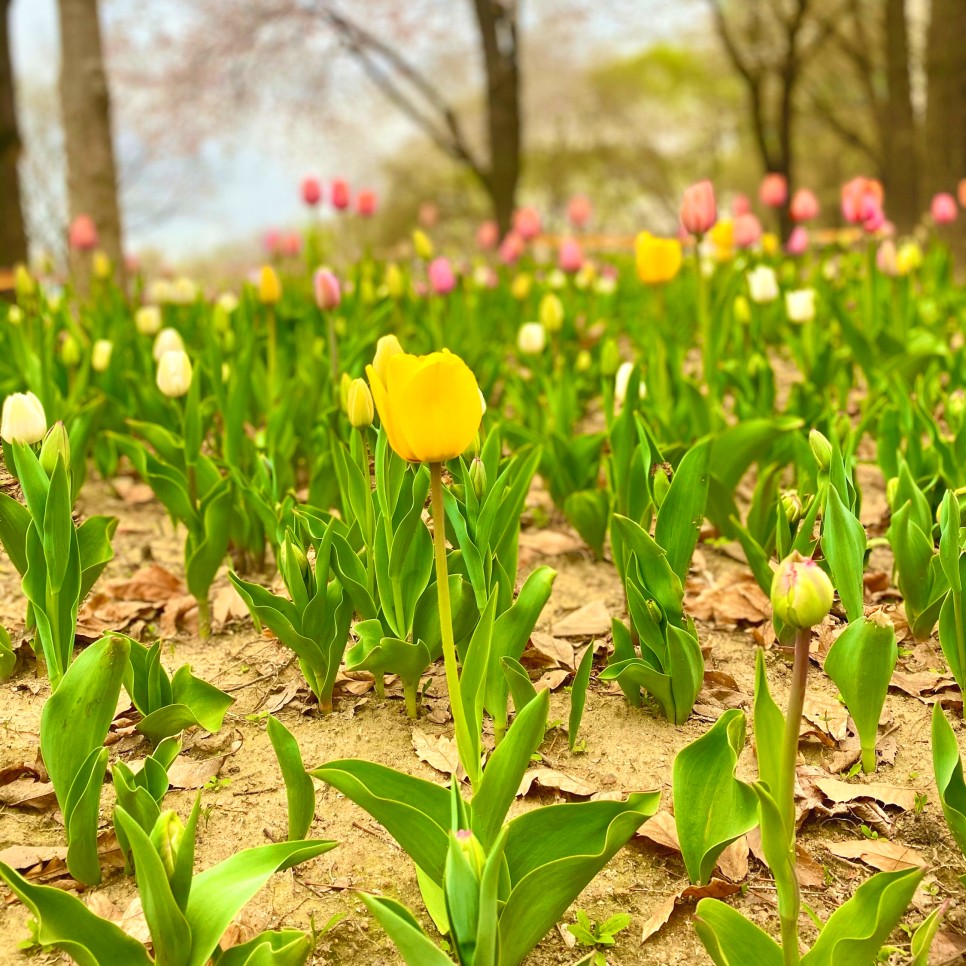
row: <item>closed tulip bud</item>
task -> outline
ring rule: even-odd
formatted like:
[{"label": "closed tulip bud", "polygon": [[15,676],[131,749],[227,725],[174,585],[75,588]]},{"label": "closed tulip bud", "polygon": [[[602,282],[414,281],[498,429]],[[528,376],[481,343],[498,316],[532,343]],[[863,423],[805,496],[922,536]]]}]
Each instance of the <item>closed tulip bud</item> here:
[{"label": "closed tulip bud", "polygon": [[593,212],[593,207],[589,199],[582,195],[575,195],[569,200],[567,213],[570,224],[577,229],[582,229],[586,227],[592,218]]},{"label": "closed tulip bud", "polygon": [[369,388],[364,379],[358,378],[352,380],[348,390],[346,409],[349,421],[353,428],[361,430],[366,429],[372,424],[374,416],[374,402]]},{"label": "closed tulip bud", "polygon": [[150,835],[150,840],[158,854],[168,879],[171,880],[175,874],[178,862],[178,857],[185,835],[185,828],[178,814],[173,809],[162,813],[156,821]]},{"label": "closed tulip bud", "polygon": [[847,222],[854,224],[863,224],[881,211],[884,194],[881,183],[875,180],[862,177],[857,177],[843,185],[841,193],[841,207],[843,216]]},{"label": "closed tulip bud", "polygon": [[526,355],[538,355],[544,351],[546,344],[546,330],[540,322],[530,322],[522,324],[518,332],[517,343],[519,351]]},{"label": "closed tulip bud", "polygon": [[746,324],[750,321],[751,315],[748,300],[744,295],[737,295],[734,300],[733,305],[734,318],[741,323]]},{"label": "closed tulip bud", "polygon": [[42,467],[49,477],[54,473],[58,460],[63,460],[65,468],[70,468],[70,447],[69,438],[64,422],[57,420],[47,433],[42,444],[39,459]]},{"label": "closed tulip bud", "polygon": [[809,445],[813,456],[820,471],[827,472],[830,468],[833,450],[831,443],[827,437],[816,429],[812,429],[809,435]]},{"label": "closed tulip bud", "polygon": [[898,477],[892,477],[887,481],[886,488],[886,497],[889,506],[894,512],[896,508],[895,503],[898,490],[899,481]]},{"label": "closed tulip bud", "polygon": [[[631,376],[635,368],[635,363],[626,360],[619,367],[615,375],[614,394],[615,401],[619,404],[623,404],[626,398],[627,391]],[[639,379],[638,394],[640,398],[644,398],[646,394],[646,387],[643,379]]]},{"label": "closed tulip bud", "polygon": [[797,492],[795,490],[786,492],[781,495],[781,501],[782,511],[787,522],[793,525],[801,519],[803,512],[803,504]]},{"label": "closed tulip bud", "polygon": [[14,393],[4,399],[0,421],[0,437],[7,442],[30,445],[40,441],[47,431],[46,416],[42,404],[36,395],[29,391],[25,393]]},{"label": "closed tulip bud", "polygon": [[350,193],[348,183],[343,179],[333,179],[331,186],[330,195],[332,206],[337,210],[341,211],[347,209],[350,203]]},{"label": "closed tulip bud", "polygon": [[80,344],[74,336],[68,333],[64,337],[60,346],[60,355],[61,361],[66,368],[74,368],[80,363],[82,356],[82,352]]},{"label": "closed tulip bud", "polygon": [[612,295],[616,292],[617,284],[617,279],[612,275],[602,275],[597,280],[594,286],[594,290],[596,294],[606,296]]},{"label": "closed tulip bud", "polygon": [[372,367],[384,385],[388,379],[388,367],[392,358],[400,354],[404,354],[402,347],[395,335],[387,335],[378,339]]},{"label": "closed tulip bud", "polygon": [[454,833],[455,842],[467,860],[470,867],[478,881],[482,876],[484,867],[486,863],[486,856],[481,844],[472,831],[460,829]]},{"label": "closed tulip bud", "polygon": [[948,224],[954,222],[957,216],[957,207],[955,198],[949,193],[943,192],[935,194],[932,199],[930,207],[931,216],[936,224]]},{"label": "closed tulip bud", "polygon": [[153,345],[152,354],[155,361],[159,361],[164,354],[169,351],[184,351],[184,342],[179,332],[175,328],[167,327],[158,332]]},{"label": "closed tulip bud", "polygon": [[734,217],[733,222],[733,243],[735,247],[743,249],[752,247],[762,239],[762,228],[759,220],[753,213],[748,213]]},{"label": "closed tulip bud", "polygon": [[734,221],[729,218],[716,223],[710,231],[709,237],[714,247],[714,254],[719,262],[725,262],[734,257],[735,236]]},{"label": "closed tulip bud", "polygon": [[188,305],[192,304],[197,300],[199,293],[198,287],[193,280],[185,276],[180,276],[172,283],[170,299],[178,305]]},{"label": "closed tulip bud", "polygon": [[586,262],[574,278],[574,284],[577,289],[583,291],[591,287],[594,283],[597,277],[596,269],[592,263]]},{"label": "closed tulip bud", "polygon": [[113,345],[110,340],[100,339],[95,342],[92,348],[91,365],[95,372],[102,373],[108,369],[112,355]]},{"label": "closed tulip bud", "polygon": [[601,350],[600,366],[602,375],[606,377],[611,377],[615,376],[621,363],[618,345],[614,339],[609,338],[604,341]]},{"label": "closed tulip bud", "polygon": [[112,273],[112,265],[110,260],[105,252],[99,250],[94,253],[92,260],[92,271],[95,278],[102,281],[109,279]]},{"label": "closed tulip bud", "polygon": [[658,465],[653,471],[652,490],[655,507],[660,510],[664,502],[670,488],[670,480],[667,471],[664,466]]},{"label": "closed tulip bud", "polygon": [[275,305],[281,298],[282,292],[279,277],[273,266],[265,265],[260,269],[258,289],[258,298],[261,303],[267,305]]},{"label": "closed tulip bud", "polygon": [[834,601],[834,589],[830,579],[814,560],[794,551],[782,561],[775,573],[771,589],[771,603],[776,616],[783,624],[800,629],[805,629],[818,625],[828,614]]},{"label": "closed tulip bud", "polygon": [[298,256],[301,250],[301,237],[298,233],[292,232],[286,234],[282,237],[280,246],[282,254],[291,257]]},{"label": "closed tulip bud", "polygon": [[146,336],[154,336],[158,334],[161,328],[162,322],[162,316],[160,308],[155,305],[146,305],[137,309],[135,316],[135,327],[139,334]]},{"label": "closed tulip bud", "polygon": [[807,229],[801,225],[797,225],[793,230],[785,246],[786,251],[789,255],[796,256],[804,254],[808,248],[809,242],[809,235]]},{"label": "closed tulip bud", "polygon": [[581,267],[583,263],[583,252],[579,243],[574,239],[565,239],[561,244],[558,256],[558,265],[561,271],[571,274],[576,273]]},{"label": "closed tulip bud", "polygon": [[287,533],[279,549],[279,568],[284,579],[291,569],[292,565],[296,567],[303,582],[307,583],[311,575],[308,559],[301,547],[291,539]]},{"label": "closed tulip bud", "polygon": [[677,275],[682,263],[682,251],[680,242],[676,239],[654,237],[648,232],[640,232],[635,239],[635,262],[639,281],[650,285],[667,283]]},{"label": "closed tulip bud", "polygon": [[511,287],[511,293],[516,300],[523,301],[528,297],[532,288],[533,280],[532,276],[527,273],[521,273],[514,278]]},{"label": "closed tulip bud", "polygon": [[779,290],[777,278],[773,269],[768,266],[761,265],[747,273],[747,278],[751,300],[757,304],[763,304],[771,302],[778,298]]},{"label": "closed tulip bud", "polygon": [[945,408],[949,417],[957,423],[961,420],[966,409],[966,394],[962,389],[957,389],[951,393],[947,399]]},{"label": "closed tulip bud", "polygon": [[80,214],[72,222],[69,231],[69,245],[73,250],[84,252],[94,250],[98,243],[98,235],[94,222],[90,216],[85,214]]},{"label": "closed tulip bud", "polygon": [[7,318],[7,322],[12,325],[18,325],[22,324],[24,318],[24,314],[22,310],[19,306],[14,305],[8,309]]},{"label": "closed tulip bud", "polygon": [[169,350],[162,355],[158,363],[156,384],[163,394],[171,398],[175,398],[185,395],[190,389],[192,378],[192,367],[189,357],[184,351],[174,350]]},{"label": "closed tulip bud", "polygon": [[412,239],[416,255],[421,259],[428,262],[434,257],[434,247],[432,242],[428,235],[418,228],[413,230],[412,235]]},{"label": "closed tulip bud", "polygon": [[759,189],[759,197],[762,203],[768,207],[779,208],[783,206],[787,199],[787,180],[783,174],[777,173],[767,173],[763,179]]},{"label": "closed tulip bud", "polygon": [[19,262],[15,267],[14,276],[14,285],[18,300],[24,300],[33,296],[36,291],[36,283],[26,266]]},{"label": "closed tulip bud", "polygon": [[740,193],[733,197],[731,205],[731,213],[734,218],[751,212],[751,202],[747,195]]},{"label": "closed tulip bud", "polygon": [[817,294],[815,290],[810,288],[786,292],[785,298],[787,315],[791,321],[799,323],[807,322],[814,319],[816,311],[815,303]]},{"label": "closed tulip bud", "polygon": [[456,278],[449,260],[442,255],[432,260],[428,267],[428,273],[430,284],[435,294],[440,295],[446,295],[453,291],[456,286]]},{"label": "closed tulip bud", "polygon": [[504,265],[512,265],[516,263],[522,255],[525,247],[525,242],[521,235],[515,231],[510,231],[504,238],[499,247],[499,258]]},{"label": "closed tulip bud", "polygon": [[583,373],[589,371],[592,366],[592,356],[588,349],[583,349],[578,352],[575,361],[575,368],[578,372]]},{"label": "closed tulip bud", "polygon": [[546,293],[541,299],[538,311],[539,319],[545,330],[552,333],[559,332],[563,326],[564,316],[564,307],[559,297],[552,293]]},{"label": "closed tulip bud", "polygon": [[770,232],[764,232],[761,237],[761,251],[767,256],[772,256],[778,253],[780,246],[780,241],[777,235]]},{"label": "closed tulip bud", "polygon": [[482,500],[486,492],[487,486],[487,479],[485,467],[482,461],[478,458],[474,458],[471,463],[469,473],[470,481],[477,500]]},{"label": "closed tulip bud", "polygon": [[395,300],[402,298],[405,293],[405,279],[401,270],[398,265],[394,263],[390,263],[385,269],[384,282],[388,295]]},{"label": "closed tulip bud", "polygon": [[789,210],[792,219],[797,222],[804,222],[812,220],[817,217],[820,211],[820,206],[816,195],[809,189],[803,188],[797,190],[792,199]]},{"label": "closed tulip bud", "polygon": [[314,177],[307,177],[302,181],[301,190],[302,198],[305,204],[311,206],[315,206],[320,202],[322,195],[322,188],[318,179]]},{"label": "closed tulip bud", "polygon": [[692,185],[685,190],[680,210],[680,218],[681,224],[688,233],[700,237],[710,230],[717,220],[717,212],[713,187],[710,181],[705,180]]},{"label": "closed tulip bud", "polygon": [[487,220],[480,224],[476,233],[476,242],[478,247],[484,251],[491,251],[496,249],[500,241],[500,235],[498,226],[496,222]]},{"label": "closed tulip bud", "polygon": [[899,274],[898,269],[897,251],[895,243],[892,239],[885,239],[878,246],[876,253],[876,264],[879,271],[886,276],[893,277]]},{"label": "closed tulip bud", "polygon": [[541,231],[541,221],[539,213],[534,208],[524,207],[514,212],[513,228],[524,241],[531,241],[538,237]]},{"label": "closed tulip bud", "polygon": [[[353,380],[347,372],[343,372],[340,377],[339,392],[341,409],[347,414],[349,405],[349,393]],[[323,346],[320,342],[320,348]]]},{"label": "closed tulip bud", "polygon": [[356,202],[356,209],[358,214],[363,217],[370,217],[375,214],[377,206],[377,197],[374,191],[367,189],[363,189],[358,192]]},{"label": "closed tulip bud", "polygon": [[320,267],[313,276],[313,286],[316,303],[320,310],[329,311],[339,306],[341,299],[340,283],[336,275],[330,270]]},{"label": "closed tulip bud", "polygon": [[896,270],[899,275],[906,275],[916,270],[921,266],[923,258],[922,250],[917,242],[911,240],[902,243],[897,251],[895,264]]}]

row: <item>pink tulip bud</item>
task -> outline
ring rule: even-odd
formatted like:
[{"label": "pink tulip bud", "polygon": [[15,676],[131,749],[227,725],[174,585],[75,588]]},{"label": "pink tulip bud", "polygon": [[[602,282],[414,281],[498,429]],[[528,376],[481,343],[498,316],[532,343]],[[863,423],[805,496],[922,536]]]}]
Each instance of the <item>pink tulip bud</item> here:
[{"label": "pink tulip bud", "polygon": [[589,199],[582,195],[575,195],[569,201],[567,214],[570,224],[577,229],[581,229],[585,228],[592,218],[593,212],[593,208]]},{"label": "pink tulip bud", "polygon": [[759,190],[759,197],[762,203],[768,207],[779,208],[783,206],[787,199],[788,190],[786,177],[779,173],[767,173],[762,181]]},{"label": "pink tulip bud", "polygon": [[375,214],[377,203],[376,192],[366,189],[358,191],[356,202],[357,213],[361,216],[366,217],[370,217]]},{"label": "pink tulip bud", "polygon": [[499,229],[496,221],[485,221],[478,227],[476,235],[476,241],[478,246],[481,250],[488,251],[495,249],[499,243]]},{"label": "pink tulip bud", "polygon": [[310,176],[305,178],[302,183],[301,188],[302,196],[304,203],[310,206],[315,206],[320,202],[322,195],[322,188],[318,179]]},{"label": "pink tulip bud", "polygon": [[875,180],[862,177],[857,177],[843,185],[841,195],[841,207],[843,216],[848,223],[855,224],[861,224],[871,219],[875,221],[878,212],[880,224],[882,217],[882,206],[884,194],[881,183]]},{"label": "pink tulip bud", "polygon": [[446,295],[453,291],[456,285],[456,279],[449,260],[443,256],[438,256],[429,264],[428,271],[430,284],[434,292],[439,295]]},{"label": "pink tulip bud", "polygon": [[524,241],[530,241],[536,238],[541,232],[541,221],[539,213],[533,208],[528,207],[519,209],[514,213],[514,228]]},{"label": "pink tulip bud", "polygon": [[320,268],[315,273],[313,277],[313,286],[316,303],[320,310],[329,311],[339,306],[341,299],[340,283],[336,275],[328,269]]},{"label": "pink tulip bud", "polygon": [[809,243],[809,237],[807,229],[803,225],[798,225],[793,230],[786,244],[786,252],[790,255],[795,256],[803,254],[807,250]]},{"label": "pink tulip bud", "polygon": [[754,214],[748,213],[735,217],[733,221],[733,240],[736,248],[749,248],[758,242],[761,238],[762,230],[759,220]]},{"label": "pink tulip bud", "polygon": [[281,246],[281,233],[276,229],[270,229],[265,234],[263,240],[264,249],[270,254],[274,255],[279,253]]},{"label": "pink tulip bud", "polygon": [[70,227],[69,234],[69,243],[71,248],[77,251],[90,251],[96,248],[98,244],[98,233],[93,219],[89,215],[81,214],[75,218]]},{"label": "pink tulip bud", "polygon": [[420,206],[418,216],[420,224],[423,228],[430,229],[434,227],[438,221],[439,213],[437,205],[431,201],[424,201]]},{"label": "pink tulip bud", "polygon": [[499,256],[502,262],[507,265],[511,265],[518,261],[522,254],[525,246],[524,239],[515,231],[511,231],[505,237],[500,245],[499,252]]},{"label": "pink tulip bud", "polygon": [[731,206],[732,214],[734,218],[751,212],[751,202],[747,195],[740,193],[734,196]]},{"label": "pink tulip bud", "polygon": [[331,190],[330,194],[332,206],[338,210],[344,210],[348,208],[350,203],[350,196],[348,183],[342,179],[334,179],[331,186]]},{"label": "pink tulip bud", "polygon": [[298,256],[301,250],[301,238],[299,234],[294,232],[285,234],[280,241],[280,249],[282,254],[291,257]]},{"label": "pink tulip bud", "polygon": [[714,225],[717,219],[717,213],[713,186],[710,181],[706,180],[692,185],[685,190],[680,210],[680,222],[691,235],[702,236]]},{"label": "pink tulip bud", "polygon": [[796,191],[791,201],[790,212],[792,219],[797,222],[803,222],[812,220],[818,216],[820,208],[817,198],[811,190],[803,188]]},{"label": "pink tulip bud", "polygon": [[568,273],[576,273],[582,267],[583,261],[583,253],[580,245],[575,239],[567,238],[561,244],[558,256],[558,265],[561,270]]},{"label": "pink tulip bud", "polygon": [[866,215],[862,223],[865,232],[871,234],[879,231],[887,224],[884,211],[881,207],[870,205],[866,211]]},{"label": "pink tulip bud", "polygon": [[897,252],[896,245],[892,239],[885,239],[878,247],[876,254],[876,263],[879,270],[882,274],[889,276],[894,276],[898,275]]},{"label": "pink tulip bud", "polygon": [[954,222],[957,216],[957,207],[955,198],[950,193],[942,192],[936,194],[932,199],[930,209],[933,220],[936,224],[948,224]]}]

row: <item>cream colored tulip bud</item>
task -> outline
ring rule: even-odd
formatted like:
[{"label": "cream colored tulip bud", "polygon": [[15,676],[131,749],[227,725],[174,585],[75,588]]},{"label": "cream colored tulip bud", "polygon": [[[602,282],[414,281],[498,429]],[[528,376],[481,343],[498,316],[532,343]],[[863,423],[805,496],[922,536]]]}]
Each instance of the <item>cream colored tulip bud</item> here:
[{"label": "cream colored tulip bud", "polygon": [[40,441],[45,435],[47,428],[45,412],[41,403],[37,396],[31,392],[10,394],[4,401],[0,421],[0,437],[9,443],[32,444]]},{"label": "cream colored tulip bud", "polygon": [[157,335],[161,329],[162,323],[162,317],[160,307],[156,305],[146,305],[139,308],[135,314],[135,327],[139,334],[151,337]]},{"label": "cream colored tulip bud", "polygon": [[814,458],[820,471],[828,471],[831,463],[832,453],[832,445],[828,438],[818,430],[812,429],[809,435],[809,445]]},{"label": "cream colored tulip bud", "polygon": [[775,573],[771,590],[771,602],[776,615],[784,624],[801,629],[810,628],[820,623],[828,614],[833,604],[834,588],[828,576],[815,561],[795,551],[783,560]]},{"label": "cream colored tulip bud", "polygon": [[540,321],[548,332],[555,333],[560,331],[563,325],[564,317],[564,307],[559,297],[553,293],[547,293],[542,297],[539,307],[538,313]]},{"label": "cream colored tulip bud", "polygon": [[161,860],[162,865],[169,880],[173,878],[178,862],[178,855],[185,836],[185,827],[177,813],[173,811],[166,811],[159,816],[150,834],[150,841],[155,848]]},{"label": "cream colored tulip bud", "polygon": [[153,347],[152,353],[155,361],[159,361],[166,352],[173,351],[184,351],[184,343],[180,334],[176,329],[168,327],[163,329],[157,334]]},{"label": "cream colored tulip bud", "polygon": [[352,427],[359,430],[367,429],[372,424],[374,416],[374,404],[370,390],[366,382],[361,378],[352,379],[348,392],[347,403],[347,414]]},{"label": "cream colored tulip bud", "polygon": [[108,369],[111,360],[113,345],[110,340],[100,339],[95,342],[92,349],[91,364],[95,372],[102,373]]},{"label": "cream colored tulip bud", "polygon": [[157,380],[157,387],[167,396],[173,398],[185,395],[190,389],[192,378],[192,366],[189,358],[183,350],[169,350],[164,353],[158,363]]},{"label": "cream colored tulip bud", "polygon": [[546,345],[546,332],[543,325],[539,322],[528,322],[521,326],[518,333],[517,343],[519,351],[526,355],[538,355],[543,352]]},{"label": "cream colored tulip bud", "polygon": [[66,468],[70,466],[70,448],[69,437],[63,421],[57,421],[50,429],[45,437],[42,445],[39,459],[42,467],[48,476],[52,476],[57,464],[58,459],[63,459]]}]

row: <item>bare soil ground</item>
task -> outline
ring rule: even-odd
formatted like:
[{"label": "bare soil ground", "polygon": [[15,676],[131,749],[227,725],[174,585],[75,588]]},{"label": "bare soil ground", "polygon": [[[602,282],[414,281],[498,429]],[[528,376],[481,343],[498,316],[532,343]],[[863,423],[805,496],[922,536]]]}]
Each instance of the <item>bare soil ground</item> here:
[{"label": "bare soil ground", "polygon": [[[214,588],[217,634],[203,643],[193,630],[192,615],[180,594],[138,606],[109,596],[82,612],[81,628],[96,634],[97,618],[125,617],[143,640],[165,637],[164,663],[171,672],[183,662],[236,697],[220,735],[186,735],[180,783],[190,787],[170,791],[166,804],[186,814],[203,784],[196,868],[203,869],[240,849],[285,836],[284,787],[263,722],[270,710],[295,734],[308,767],[339,757],[364,757],[443,783],[447,776],[423,760],[448,747],[437,739],[452,736],[442,674],[433,674],[419,721],[406,718],[401,691],[390,684],[382,701],[361,681],[343,681],[332,716],[317,716],[289,653],[271,637],[258,634],[222,575]],[[958,962],[966,920],[958,878],[966,864],[945,827],[932,775],[929,717],[935,697],[961,709],[957,694],[949,688],[938,643],[903,641],[899,670],[907,690],[890,689],[880,732],[881,765],[876,776],[857,775],[831,797],[814,783],[845,779],[857,748],[845,711],[818,664],[834,630],[833,622],[818,636],[803,734],[801,862],[805,900],[823,919],[878,867],[901,861],[924,862],[929,870],[905,922],[914,927],[943,900],[950,903],[933,962]],[[547,733],[542,766],[563,773],[582,794],[661,789],[663,811],[671,809],[671,767],[676,752],[700,735],[726,707],[751,708],[755,648],[765,643],[772,691],[782,704],[791,670],[770,636],[767,604],[734,549],[703,544],[695,557],[688,598],[708,655],[708,677],[694,717],[683,727],[672,726],[649,708],[630,708],[619,691],[592,679],[580,734],[587,750],[571,755],[563,724]],[[317,815],[309,835],[338,841],[338,848],[295,870],[277,875],[245,911],[236,930],[239,938],[267,927],[321,928],[335,915],[343,919],[318,940],[311,964],[397,964],[400,958],[357,898],[355,890],[381,891],[422,910],[412,864],[384,830],[339,793],[317,785]],[[606,955],[611,965],[692,964],[709,962],[690,924],[694,899],[672,899],[687,883],[683,862],[667,838],[667,825],[653,819],[580,896],[565,921],[580,907],[596,921],[626,911],[633,920]],[[600,641],[599,670],[609,636],[606,617],[623,615],[623,595],[611,563],[595,561],[552,512],[550,528],[528,527],[521,541],[521,575],[543,562],[559,571],[554,590],[528,656],[535,674],[553,686],[551,721],[567,722],[573,657],[592,639]],[[138,484],[114,487],[92,479],[84,489],[81,512],[109,512],[121,518],[114,560],[95,591],[124,581],[150,563],[181,576],[181,537]],[[20,767],[37,763],[40,708],[50,689],[31,658],[24,658],[6,685],[0,719],[0,782],[36,780]],[[775,890],[753,837],[729,852],[719,887],[741,911],[778,936]],[[63,845],[62,819],[47,797],[29,807],[0,805],[0,850],[23,846],[56,849]],[[9,897],[0,906],[0,964],[63,962],[59,953],[20,952],[17,944],[27,936],[25,909]],[[97,890],[86,894],[102,914],[131,917],[131,929],[139,929],[133,880],[114,867]],[[888,577],[891,562],[886,551],[875,551],[867,607],[884,607],[902,633],[901,605]],[[22,628],[24,603],[17,576],[7,560],[0,561],[0,620],[11,630]],[[533,966],[575,963],[582,954],[561,925],[527,960]],[[137,762],[149,747],[131,727],[124,700],[111,755]],[[566,790],[534,787],[514,808],[573,798]],[[72,887],[55,856],[34,864],[32,874]],[[908,936],[897,930],[893,962],[908,962]],[[108,829],[114,794],[107,783],[102,800],[102,825]],[[756,774],[750,743],[739,765],[742,778]],[[866,516],[873,527],[883,504],[866,493]],[[547,513],[548,502],[537,484],[529,502]],[[961,713],[950,715],[962,746],[965,742]],[[847,860],[833,854],[862,846],[864,854]],[[872,781],[886,786],[863,798],[860,791]],[[803,916],[803,936],[811,940],[816,932]]]}]

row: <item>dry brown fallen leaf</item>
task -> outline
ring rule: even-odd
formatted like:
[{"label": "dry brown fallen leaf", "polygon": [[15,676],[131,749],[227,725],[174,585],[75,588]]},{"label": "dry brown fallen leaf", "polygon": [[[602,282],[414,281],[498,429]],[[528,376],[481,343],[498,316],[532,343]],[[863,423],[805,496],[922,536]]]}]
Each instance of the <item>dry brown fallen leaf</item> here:
[{"label": "dry brown fallen leaf", "polygon": [[601,598],[585,604],[553,624],[553,634],[558,637],[588,637],[608,633],[611,628],[611,615],[605,603]]},{"label": "dry brown fallen leaf", "polygon": [[197,789],[203,787],[206,783],[219,774],[227,759],[242,747],[241,738],[232,741],[227,752],[200,759],[191,758],[184,755],[179,756],[168,770],[169,783],[172,788],[181,789]]},{"label": "dry brown fallen leaf", "polygon": [[891,785],[879,782],[852,783],[832,778],[816,780],[815,784],[830,801],[837,803],[847,803],[863,799],[872,799],[886,806],[894,806],[906,812],[915,806],[917,793],[915,789]]},{"label": "dry brown fallen leaf", "polygon": [[964,955],[966,955],[966,936],[941,929],[935,936],[929,955],[929,966],[951,966],[956,963],[962,963]]},{"label": "dry brown fallen leaf", "polygon": [[247,607],[232,584],[224,584],[213,591],[211,607],[212,621],[212,629],[216,632],[221,631],[229,624],[247,619],[250,615]]},{"label": "dry brown fallen leaf", "polygon": [[155,498],[154,492],[150,485],[135,480],[129,477],[119,476],[112,481],[112,487],[121,499],[130,506],[145,504],[152,502]]},{"label": "dry brown fallen leaf", "polygon": [[517,797],[528,795],[535,783],[545,790],[557,790],[561,792],[579,797],[590,797],[597,791],[595,787],[583,781],[551,768],[538,768],[529,771],[525,774],[516,793]]},{"label": "dry brown fallen leaf", "polygon": [[921,855],[913,849],[885,839],[865,839],[853,842],[829,843],[827,847],[832,854],[845,860],[859,860],[878,870],[890,872],[915,867],[924,868],[927,864]]},{"label": "dry brown fallen leaf", "polygon": [[412,734],[412,745],[419,759],[426,763],[431,767],[445,775],[451,776],[455,773],[461,781],[467,776],[460,762],[456,741],[443,735],[438,736],[428,735],[414,728]]},{"label": "dry brown fallen leaf", "polygon": [[711,587],[685,597],[685,607],[690,616],[696,619],[711,623],[720,628],[734,628],[741,624],[757,625],[771,619],[771,606],[768,598],[749,574],[730,574],[723,577]]},{"label": "dry brown fallen leaf", "polygon": [[12,807],[27,808],[35,809],[39,811],[46,811],[56,806],[56,799],[52,783],[36,781],[32,779],[19,779],[0,786],[0,804]]},{"label": "dry brown fallen leaf", "polygon": [[582,541],[570,534],[544,528],[537,530],[526,530],[521,533],[519,539],[519,548],[544,556],[557,556],[574,553],[580,553],[585,549]]},{"label": "dry brown fallen leaf", "polygon": [[895,669],[889,685],[928,704],[935,704],[936,697],[947,691],[955,690],[955,681],[951,674],[938,674],[927,670],[912,672]]},{"label": "dry brown fallen leaf", "polygon": [[661,929],[669,920],[679,900],[697,900],[709,897],[722,899],[735,894],[740,891],[741,886],[719,879],[714,878],[705,886],[694,886],[688,885],[665,899],[661,903],[644,924],[640,942],[644,943]]},{"label": "dry brown fallen leaf", "polygon": [[549,634],[539,632],[535,632],[531,635],[530,646],[524,653],[523,662],[531,666],[553,667],[561,667],[573,670],[575,665],[574,647],[572,643]]},{"label": "dry brown fallen leaf", "polygon": [[680,853],[680,845],[676,830],[676,826],[672,813],[662,808],[650,818],[639,830],[636,834],[636,838],[643,838],[663,847]]},{"label": "dry brown fallen leaf", "polygon": [[803,711],[803,717],[835,742],[843,740],[848,735],[848,712],[846,707],[836,700],[828,697],[812,695],[806,695]]}]

